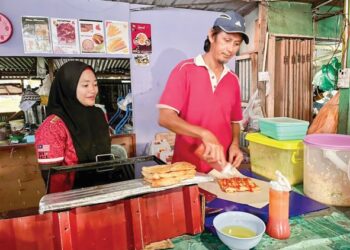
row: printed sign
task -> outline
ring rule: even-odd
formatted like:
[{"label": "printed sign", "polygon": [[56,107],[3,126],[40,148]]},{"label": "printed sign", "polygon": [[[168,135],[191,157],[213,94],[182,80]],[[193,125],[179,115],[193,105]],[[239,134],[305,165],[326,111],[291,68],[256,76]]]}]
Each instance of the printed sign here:
[{"label": "printed sign", "polygon": [[137,54],[151,53],[152,52],[151,33],[151,26],[150,24],[132,23],[131,22],[131,27],[132,47],[132,53]]},{"label": "printed sign", "polygon": [[101,21],[83,20],[79,20],[79,24],[80,42],[81,53],[105,53],[105,46],[104,29],[103,22]]},{"label": "printed sign", "polygon": [[78,32],[77,19],[67,19],[51,18],[51,30],[52,34],[53,52],[57,54],[79,54],[79,45]]},{"label": "printed sign", "polygon": [[108,21],[105,22],[106,28],[107,52],[107,53],[112,54],[128,54],[130,53],[129,46],[129,38],[128,40],[129,35],[128,22]]},{"label": "printed sign", "polygon": [[24,49],[24,53],[51,53],[52,51],[50,36],[49,25],[49,19],[46,17],[22,17],[22,33]]}]

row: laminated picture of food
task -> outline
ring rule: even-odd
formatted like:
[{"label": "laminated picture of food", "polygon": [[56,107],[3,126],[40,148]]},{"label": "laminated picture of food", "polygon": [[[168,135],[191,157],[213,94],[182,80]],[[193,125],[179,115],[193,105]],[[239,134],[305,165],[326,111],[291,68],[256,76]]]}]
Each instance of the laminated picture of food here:
[{"label": "laminated picture of food", "polygon": [[56,24],[57,34],[57,38],[58,36],[59,43],[74,43],[76,38],[75,29],[73,25],[69,23],[58,23],[60,24]]},{"label": "laminated picture of food", "polygon": [[108,27],[107,31],[107,35],[108,37],[112,37],[120,34],[121,32],[121,31],[116,25],[110,24]]},{"label": "laminated picture of food", "polygon": [[82,46],[84,52],[89,52],[93,51],[94,47],[94,43],[93,41],[89,39],[85,39],[84,41],[83,39]]},{"label": "laminated picture of food", "polygon": [[112,39],[108,42],[108,46],[107,48],[109,52],[115,52],[123,49],[127,47],[123,39],[121,38],[114,38],[116,39]]},{"label": "laminated picture of food", "polygon": [[45,24],[36,24],[35,27],[35,34],[36,36],[47,37],[49,33],[48,26]]},{"label": "laminated picture of food", "polygon": [[81,32],[89,32],[93,31],[93,24],[87,23],[81,23],[80,26]]},{"label": "laminated picture of food", "polygon": [[135,39],[134,38],[134,43],[137,45],[144,45],[148,46],[150,45],[150,41],[145,33],[138,33]]},{"label": "laminated picture of food", "polygon": [[95,34],[92,36],[92,40],[96,43],[94,44],[102,44],[104,41],[104,39],[102,35],[100,34]]}]

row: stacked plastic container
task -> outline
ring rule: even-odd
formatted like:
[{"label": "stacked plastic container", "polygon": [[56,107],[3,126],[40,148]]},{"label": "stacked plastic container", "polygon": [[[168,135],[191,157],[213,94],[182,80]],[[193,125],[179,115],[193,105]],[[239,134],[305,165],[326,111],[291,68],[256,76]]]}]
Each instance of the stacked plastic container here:
[{"label": "stacked plastic container", "polygon": [[303,181],[303,166],[304,162],[303,141],[308,128],[309,122],[301,120],[285,117],[277,117],[273,118],[263,118],[259,120],[260,133],[248,133],[245,139],[249,141],[249,146],[252,172],[265,177],[271,180],[275,178],[275,171],[278,170],[285,176],[292,185],[297,184]]}]

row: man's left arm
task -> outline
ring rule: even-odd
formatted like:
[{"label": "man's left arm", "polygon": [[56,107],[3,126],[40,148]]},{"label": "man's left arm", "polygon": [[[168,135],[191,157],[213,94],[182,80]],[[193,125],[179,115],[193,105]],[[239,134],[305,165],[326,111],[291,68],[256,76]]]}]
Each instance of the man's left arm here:
[{"label": "man's left arm", "polygon": [[240,139],[240,124],[235,122],[232,122],[232,133],[233,139],[232,137],[232,142],[229,149],[229,162],[235,167],[239,167],[243,159],[243,155],[239,147]]}]

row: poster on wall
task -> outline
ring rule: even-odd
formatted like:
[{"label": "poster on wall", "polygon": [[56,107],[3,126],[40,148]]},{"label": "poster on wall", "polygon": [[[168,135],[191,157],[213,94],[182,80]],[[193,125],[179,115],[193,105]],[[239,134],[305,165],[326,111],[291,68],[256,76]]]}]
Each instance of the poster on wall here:
[{"label": "poster on wall", "polygon": [[128,54],[130,53],[129,48],[129,38],[128,22],[112,21],[107,21],[105,22],[106,32],[107,54]]},{"label": "poster on wall", "polygon": [[77,19],[67,19],[55,18],[51,18],[51,31],[53,48],[53,52],[57,54],[79,54],[79,47],[78,30]]},{"label": "poster on wall", "polygon": [[150,62],[150,59],[149,54],[135,54],[133,55],[135,63],[135,64],[139,66],[149,66]]},{"label": "poster on wall", "polygon": [[81,53],[105,53],[105,47],[104,28],[103,21],[91,20],[79,20],[79,29],[80,43]]},{"label": "poster on wall", "polygon": [[131,28],[132,48],[132,53],[137,54],[139,54],[152,53],[151,32],[151,25],[149,24],[135,23],[131,23]]},{"label": "poster on wall", "polygon": [[23,16],[22,19],[22,34],[24,49],[24,53],[51,53],[52,49],[50,37],[49,23],[49,19],[46,17],[33,17]]}]

